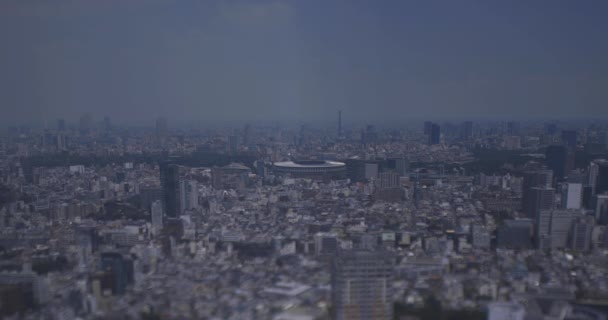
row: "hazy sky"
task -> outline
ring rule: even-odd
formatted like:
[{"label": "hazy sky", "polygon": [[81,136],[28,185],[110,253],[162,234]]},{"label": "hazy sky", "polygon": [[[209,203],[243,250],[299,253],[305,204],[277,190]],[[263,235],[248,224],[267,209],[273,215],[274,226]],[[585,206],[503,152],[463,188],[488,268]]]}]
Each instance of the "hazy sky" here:
[{"label": "hazy sky", "polygon": [[165,116],[172,121],[194,120],[198,121],[286,119],[311,121],[335,117],[336,110],[343,109],[345,119],[373,121],[442,117],[530,117],[608,116],[608,0],[490,1],[430,1],[388,0],[351,1],[313,0],[289,1],[131,0],[0,0],[0,121],[4,123],[77,118],[88,111],[97,119],[108,115],[116,122],[152,123],[157,116]]}]

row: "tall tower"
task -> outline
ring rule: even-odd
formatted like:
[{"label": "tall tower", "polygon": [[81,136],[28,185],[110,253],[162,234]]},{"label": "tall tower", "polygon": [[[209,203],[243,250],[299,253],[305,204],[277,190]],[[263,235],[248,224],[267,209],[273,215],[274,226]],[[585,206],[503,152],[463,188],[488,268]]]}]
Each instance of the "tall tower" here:
[{"label": "tall tower", "polygon": [[342,135],[342,110],[339,110],[338,113],[338,137],[341,137]]}]

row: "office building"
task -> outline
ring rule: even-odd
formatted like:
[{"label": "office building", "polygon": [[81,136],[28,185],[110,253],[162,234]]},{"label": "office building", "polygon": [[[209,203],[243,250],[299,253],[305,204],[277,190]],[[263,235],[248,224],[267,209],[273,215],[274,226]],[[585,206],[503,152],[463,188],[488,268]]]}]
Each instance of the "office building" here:
[{"label": "office building", "polygon": [[163,195],[163,211],[167,217],[178,217],[182,212],[180,200],[180,166],[166,162],[160,164],[160,176]]},{"label": "office building", "polygon": [[597,167],[597,174],[595,180],[595,194],[600,194],[606,192],[608,192],[608,161],[596,161]]},{"label": "office building", "polygon": [[571,235],[570,239],[571,249],[577,251],[589,251],[591,246],[591,239],[593,230],[595,223],[594,217],[588,216],[582,216],[584,217],[579,217],[573,222],[572,227]]},{"label": "office building", "polygon": [[431,145],[435,145],[440,143],[441,132],[440,127],[437,123],[432,123],[429,134],[428,135],[428,144]]},{"label": "office building", "polygon": [[527,200],[528,200],[526,216],[529,217],[535,217],[539,211],[544,210],[550,210],[554,208],[555,198],[555,189],[551,188],[541,187],[534,187],[529,190]]},{"label": "office building", "polygon": [[163,225],[163,206],[161,201],[157,200],[151,204],[151,218],[152,230],[154,234],[158,234],[162,229]]},{"label": "office building", "polygon": [[592,190],[592,195],[595,195],[595,190],[599,171],[599,167],[598,160],[595,160],[590,163],[587,169],[588,174],[587,181],[588,186],[590,186]]},{"label": "office building", "polygon": [[575,218],[583,216],[581,212],[577,210],[563,210],[553,210],[551,213],[551,226],[550,230],[551,244],[551,249],[559,249],[566,248],[568,244],[569,235],[572,228],[572,225]]},{"label": "office building", "polygon": [[379,177],[377,181],[377,188],[383,189],[394,188],[399,188],[400,186],[400,178],[399,174],[395,171],[387,171],[379,173]]},{"label": "office building", "polygon": [[538,249],[557,249],[566,248],[568,245],[573,222],[576,218],[584,216],[580,210],[555,209],[553,210],[542,210],[538,212],[535,222],[535,240]]},{"label": "office building", "polygon": [[553,176],[553,172],[550,170],[534,170],[525,172],[523,176],[522,193],[522,209],[524,213],[527,217],[532,218],[535,216],[534,209],[534,199],[532,199],[532,188],[550,188],[552,184]]},{"label": "office building", "polygon": [[608,225],[608,194],[599,194],[594,196],[593,207],[595,218],[599,225]]},{"label": "office building", "polygon": [[562,187],[561,192],[561,208],[568,209],[581,209],[582,205],[583,193],[583,187],[582,183],[565,183],[560,187]]},{"label": "office building", "polygon": [[199,208],[198,195],[198,185],[197,181],[193,180],[180,180],[180,202],[182,205],[182,214],[187,210],[193,210]]},{"label": "office building", "polygon": [[554,175],[557,180],[561,180],[568,176],[570,172],[574,167],[574,153],[571,148],[563,145],[553,145],[546,148],[545,156],[547,167],[553,171]]},{"label": "office building", "polygon": [[341,251],[334,259],[332,265],[332,294],[333,318],[337,320],[347,319],[352,320],[385,320],[392,319],[393,307],[388,290],[390,286],[394,267],[394,257],[387,252],[380,251],[354,250],[352,251]]},{"label": "office building", "polygon": [[534,227],[535,225],[534,239],[536,248],[541,249],[551,249],[551,234],[550,236],[551,228],[551,210],[541,210],[536,213]]}]

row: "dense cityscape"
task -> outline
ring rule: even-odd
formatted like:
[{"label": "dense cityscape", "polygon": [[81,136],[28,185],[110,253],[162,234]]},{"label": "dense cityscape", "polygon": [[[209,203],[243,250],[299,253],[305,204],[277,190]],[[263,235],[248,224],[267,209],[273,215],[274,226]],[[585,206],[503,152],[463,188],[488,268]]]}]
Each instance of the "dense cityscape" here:
[{"label": "dense cityscape", "polygon": [[84,114],[76,123],[60,120],[46,127],[13,127],[3,133],[0,148],[0,312],[4,319],[525,319],[606,319],[608,296],[608,124],[600,122],[535,121],[431,121],[401,127],[343,124],[341,111],[335,111],[335,123],[328,127],[248,124],[217,129],[172,127],[168,118],[159,118],[148,127],[122,127]]},{"label": "dense cityscape", "polygon": [[523,1],[463,0],[0,0],[0,320],[608,320],[608,0],[545,0]]}]

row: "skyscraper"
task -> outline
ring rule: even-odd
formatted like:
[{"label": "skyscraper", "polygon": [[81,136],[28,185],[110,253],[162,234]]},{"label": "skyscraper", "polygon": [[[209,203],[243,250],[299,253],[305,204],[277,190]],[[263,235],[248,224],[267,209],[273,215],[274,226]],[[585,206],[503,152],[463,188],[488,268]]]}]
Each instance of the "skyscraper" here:
[{"label": "skyscraper", "polygon": [[428,144],[431,145],[435,145],[440,143],[441,130],[439,125],[435,123],[432,123],[430,130],[430,132],[428,138]]},{"label": "skyscraper", "polygon": [[547,188],[551,186],[553,174],[551,170],[537,170],[533,171],[529,171],[525,172],[523,176],[522,197],[522,208],[525,215],[529,218],[535,218],[535,213],[534,202],[532,198],[532,188],[540,187]]},{"label": "skyscraper", "polygon": [[555,145],[547,147],[546,151],[545,156],[547,167],[553,171],[555,178],[560,180],[567,176],[574,167],[574,152],[569,148],[563,145]]},{"label": "skyscraper", "polygon": [[594,197],[593,206],[595,218],[599,225],[608,225],[608,194],[599,194]]},{"label": "skyscraper", "polygon": [[182,213],[183,214],[185,210],[190,210],[198,208],[198,183],[194,180],[181,180],[179,184],[180,186],[180,201]]},{"label": "skyscraper", "polygon": [[177,217],[181,214],[180,193],[179,183],[180,179],[180,168],[178,165],[166,162],[160,164],[160,172],[161,184],[163,195],[163,210],[167,217]]},{"label": "skyscraper", "polygon": [[597,174],[595,184],[595,194],[600,194],[606,192],[608,192],[608,161],[597,161]]},{"label": "skyscraper", "polygon": [[163,224],[163,209],[162,202],[158,200],[155,200],[151,205],[151,221],[152,225],[153,233],[157,234],[162,230]]},{"label": "skyscraper", "polygon": [[594,161],[591,161],[591,162],[588,167],[588,179],[587,177],[588,186],[590,186],[592,191],[592,195],[595,195],[595,191],[599,170],[598,160]]},{"label": "skyscraper", "polygon": [[332,266],[332,301],[334,313],[333,318],[338,320],[347,319],[351,320],[362,319],[370,320],[379,319],[392,319],[392,303],[388,294],[389,284],[392,277],[394,265],[394,258],[390,253],[382,251],[352,250],[354,251],[341,251],[334,259]]}]

